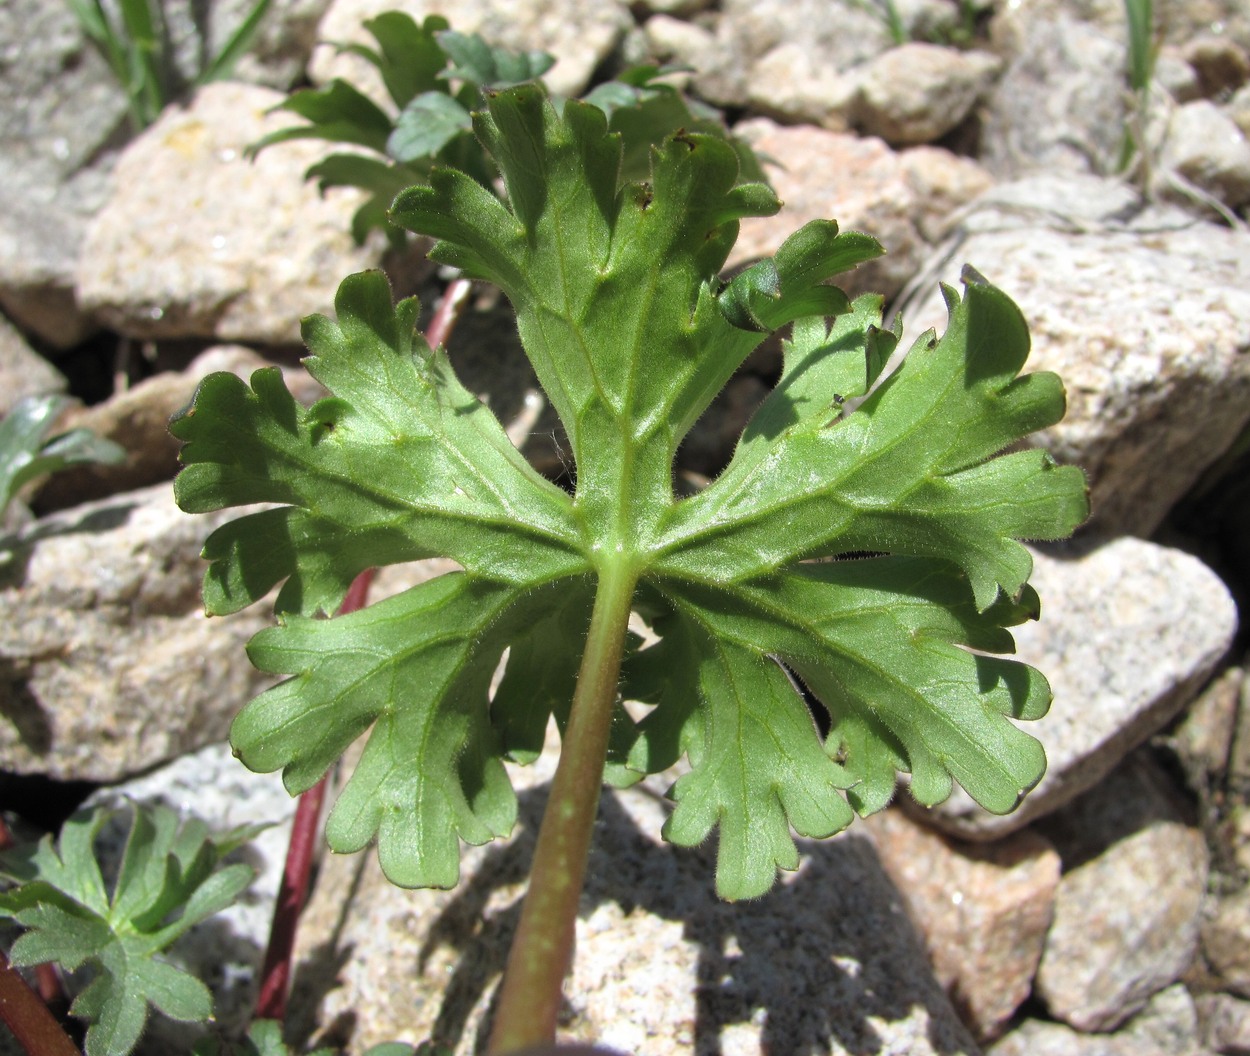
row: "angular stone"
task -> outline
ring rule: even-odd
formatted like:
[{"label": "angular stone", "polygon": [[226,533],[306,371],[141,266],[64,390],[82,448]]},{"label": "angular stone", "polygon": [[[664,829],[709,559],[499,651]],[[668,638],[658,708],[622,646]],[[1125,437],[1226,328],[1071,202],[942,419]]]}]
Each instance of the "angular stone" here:
[{"label": "angular stone", "polygon": [[1178,980],[1196,953],[1208,865],[1205,837],[1183,819],[1163,776],[1137,759],[1081,798],[1044,828],[1064,857],[1065,871],[1056,897],[1055,912],[1036,980],[1036,990],[1054,1016],[1081,1031],[1111,1031],[1144,1007],[1152,996]]},{"label": "angular stone", "polygon": [[748,103],[750,79],[747,75],[747,60],[741,50],[742,45],[730,35],[727,21],[720,19],[708,26],[703,21],[691,22],[664,15],[656,15],[645,22],[643,33],[648,49],[654,59],[665,64],[689,68],[694,71],[686,83],[700,97],[718,106],[742,106]]},{"label": "angular stone", "polygon": [[1040,669],[1051,683],[1055,698],[1047,717],[1022,726],[1045,746],[1048,763],[1045,775],[1012,815],[990,815],[961,790],[923,815],[933,824],[964,838],[983,840],[1002,836],[1074,799],[1108,774],[1131,750],[1161,728],[1194,697],[1230,644],[1237,625],[1236,607],[1225,586],[1207,567],[1190,555],[1129,537],[1063,558],[1036,552],[1032,581],[1042,600],[1042,620],[1014,629],[1019,659]]},{"label": "angular stone", "polygon": [[988,1056],[1210,1056],[1201,1046],[1193,1001],[1183,986],[1177,985],[1166,989],[1153,998],[1144,1011],[1114,1034],[1084,1034],[1062,1024],[1028,1019],[989,1050]]},{"label": "angular stone", "polygon": [[956,284],[965,261],[1019,303],[1033,341],[1028,370],[1054,370],[1063,378],[1069,399],[1066,419],[1028,440],[1051,451],[1059,461],[1082,465],[1091,480],[1092,524],[1105,534],[1150,535],[1203,471],[1228,449],[1250,418],[1250,237],[1213,224],[1195,223],[1193,217],[1167,205],[1142,209],[1133,192],[1122,184],[1092,177],[1044,176],[996,187],[973,206],[913,287],[918,294],[900,305],[912,337],[929,327],[945,328],[946,312],[936,280]]},{"label": "angular stone", "polygon": [[879,136],[895,147],[931,143],[960,125],[987,91],[1002,62],[988,53],[958,50],[920,42],[910,42],[881,54],[857,69],[858,91],[853,110],[855,124],[868,134]]},{"label": "angular stone", "polygon": [[[1176,173],[1201,190],[1214,196],[1234,210],[1250,201],[1250,143],[1234,120],[1214,103],[1207,100],[1197,100],[1180,106],[1171,116],[1161,160],[1162,167]],[[1171,193],[1184,197],[1183,189]]]},{"label": "angular stone", "polygon": [[267,132],[290,125],[295,118],[266,112],[285,97],[272,90],[223,81],[204,87],[186,109],[172,109],[126,148],[117,167],[117,190],[92,225],[78,270],[79,300],[118,332],[141,337],[201,337],[275,344],[299,342],[299,319],[312,312],[329,310],[339,282],[347,274],[377,263],[380,246],[354,247],[349,231],[350,218],[364,194],[353,188],[330,189],[323,197],[303,176],[304,170],[327,151],[323,144],[302,140],[273,146],[249,162],[243,150]]},{"label": "angular stone", "polygon": [[1208,967],[1221,987],[1243,998],[1250,998],[1250,888],[1243,889],[1212,900],[1202,924],[1202,950]]},{"label": "angular stone", "polygon": [[754,111],[786,123],[804,122],[816,124],[833,131],[848,132],[857,85],[854,78],[816,63],[808,50],[796,42],[784,42],[757,60],[747,87],[747,97]]},{"label": "angular stone", "polygon": [[74,271],[88,222],[108,196],[114,144],[125,122],[126,100],[103,60],[79,28],[69,5],[38,0],[9,0],[0,7],[0,145],[0,304],[10,318],[55,347],[70,347],[89,333],[93,324],[74,301]]},{"label": "angular stone", "polygon": [[779,163],[767,172],[785,206],[776,217],[744,219],[729,267],[775,253],[780,244],[803,224],[814,219],[836,219],[841,229],[869,232],[888,250],[886,255],[838,278],[838,283],[852,295],[872,289],[888,297],[900,291],[929,251],[930,239],[944,235],[943,222],[949,222],[951,212],[989,188],[989,178],[976,163],[935,147],[922,147],[896,154],[880,139],[859,137],[805,126],[786,128],[762,118],[739,123],[734,130],[758,152]]},{"label": "angular stone", "polygon": [[[762,900],[734,905],[718,902],[713,892],[714,859],[710,847],[692,851],[661,846],[656,836],[666,813],[656,783],[604,794],[581,912],[562,1041],[589,1040],[619,1051],[661,1056],[715,1051],[729,1054],[822,1052],[840,1056],[871,1051],[946,1056],[977,1052],[927,968],[921,946],[867,839],[855,834],[805,847],[805,863]],[[519,832],[509,841],[464,851],[462,884],[454,891],[400,891],[383,880],[373,853],[327,859],[299,936],[300,979],[289,1021],[294,1032],[343,1043],[353,1056],[382,1040],[432,1041],[462,1056],[476,1051],[515,922],[552,761],[547,755],[533,768],[511,770],[521,802]]]},{"label": "angular stone", "polygon": [[[206,566],[199,556],[206,537],[215,527],[240,515],[236,508],[205,515],[186,515],[174,505],[171,486],[164,484],[73,508],[32,523],[11,540],[0,577],[0,766],[11,772],[46,774],[59,780],[120,781],[173,758],[226,739],[232,719],[246,702],[276,680],[253,669],[244,649],[252,634],[273,624],[272,606],[264,601],[229,616],[206,618],[199,597]],[[449,569],[447,561],[433,560],[386,568],[376,578],[371,596],[379,599]]]},{"label": "angular stone", "polygon": [[1020,832],[992,844],[973,844],[947,839],[910,820],[905,814],[892,808],[864,820],[880,860],[925,941],[936,974],[964,1021],[981,1041],[998,1035],[1030,993],[1051,918],[1061,868],[1059,856],[1049,842],[1031,831]]},{"label": "angular stone", "polygon": [[445,15],[454,30],[464,33],[480,33],[490,44],[522,51],[539,50],[552,54],[558,61],[543,78],[555,93],[575,96],[586,89],[593,72],[612,52],[632,24],[627,5],[614,0],[406,0],[333,0],[318,30],[319,45],[310,61],[309,74],[316,84],[341,76],[379,100],[386,97],[375,69],[359,57],[338,54],[333,45],[343,42],[374,44],[373,40],[362,27],[362,22],[388,10],[405,11],[420,24],[430,14]]},{"label": "angular stone", "polygon": [[1054,0],[1023,0],[998,9],[992,24],[994,49],[1007,63],[982,112],[981,162],[999,178],[1014,178],[1039,170],[1073,172],[1103,172],[1115,165],[1124,131],[1125,105],[1125,49],[1122,11],[1115,31],[1092,25]]},{"label": "angular stone", "polygon": [[1196,1002],[1197,1012],[1204,1042],[1212,1052],[1232,1056],[1239,1056],[1250,1051],[1250,1002],[1227,994],[1216,993],[1201,995]]},{"label": "angular stone", "polygon": [[200,612],[199,591],[204,567],[198,556],[209,530],[236,514],[185,515],[174,506],[170,488],[166,485],[84,506],[38,521],[23,530],[9,551],[0,586],[0,768],[20,773],[42,773],[61,780],[117,781],[226,736],[228,725],[239,706],[268,681],[247,664],[242,648],[249,637],[272,619],[262,606],[209,622]]}]

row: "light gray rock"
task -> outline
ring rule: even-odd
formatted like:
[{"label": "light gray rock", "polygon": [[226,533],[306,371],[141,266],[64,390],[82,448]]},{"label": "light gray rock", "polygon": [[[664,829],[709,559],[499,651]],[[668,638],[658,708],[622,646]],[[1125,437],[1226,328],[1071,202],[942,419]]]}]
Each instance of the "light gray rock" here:
[{"label": "light gray rock", "polygon": [[36,522],[22,531],[5,556],[0,595],[0,768],[19,773],[41,773],[63,780],[117,781],[224,737],[235,711],[266,682],[246,661],[242,646],[272,618],[262,605],[233,616],[208,620],[200,612],[199,590],[204,568],[198,554],[210,529],[237,514],[185,515],[174,506],[171,489],[165,485],[84,506]]},{"label": "light gray rock", "polygon": [[948,800],[923,814],[934,824],[965,839],[990,839],[1005,835],[1067,803],[1102,779],[1135,747],[1156,732],[1192,700],[1232,641],[1237,625],[1236,607],[1224,584],[1206,566],[1188,554],[1128,537],[1062,558],[1036,552],[1032,581],[1042,600],[1042,619],[1014,630],[1019,659],[1040,669],[1051,683],[1055,698],[1047,717],[1023,726],[1044,745],[1048,762],[1046,774],[1012,815],[990,815],[960,789]]},{"label": "light gray rock", "polygon": [[999,8],[992,23],[995,51],[1006,59],[1006,66],[982,112],[981,162],[999,178],[1013,178],[1038,170],[1104,173],[1115,167],[1123,135],[1126,103],[1124,30],[1104,30],[1066,12],[1063,5],[1050,0],[1023,0]]},{"label": "light gray rock", "polygon": [[1182,985],[1166,988],[1151,1001],[1143,1012],[1132,1020],[1121,1030],[1111,1034],[1083,1034],[1061,1024],[1029,1019],[990,1049],[987,1056],[1209,1056],[1199,1041],[1193,1000]]},{"label": "light gray rock", "polygon": [[333,44],[343,42],[374,43],[360,23],[387,10],[402,10],[419,22],[432,13],[447,17],[453,29],[463,33],[479,33],[492,44],[519,50],[542,50],[556,56],[558,62],[543,78],[553,91],[570,96],[584,91],[595,68],[611,54],[632,24],[627,5],[615,0],[454,0],[333,0],[318,30],[318,44],[308,68],[313,82],[324,83],[339,75],[378,98],[385,97],[375,69],[355,56],[338,54]]},{"label": "light gray rock", "polygon": [[[751,78],[747,76],[748,67],[741,43],[730,34],[727,21],[718,19],[710,23],[686,21],[661,14],[648,19],[643,28],[645,42],[652,58],[661,63],[689,68],[694,71],[685,81],[684,86],[705,100],[720,106],[745,106],[750,100]],[[790,107],[796,105],[793,92],[787,93],[783,84],[782,93],[790,97]]]},{"label": "light gray rock", "polygon": [[1178,174],[1185,180],[1235,209],[1250,201],[1250,143],[1234,120],[1209,100],[1198,100],[1181,106],[1171,115],[1161,159],[1164,169]]},{"label": "light gray rock", "polygon": [[[604,794],[584,896],[562,1040],[595,1040],[618,1051],[661,1056],[695,1053],[891,1053],[921,1056],[977,1052],[928,969],[918,941],[866,838],[854,834],[806,847],[804,865],[762,900],[734,905],[715,900],[711,848],[687,852],[659,845],[657,834],[666,812],[655,784]],[[307,986],[296,993],[290,1023],[300,1036],[321,1024],[320,1036],[344,1043],[354,1056],[380,1040],[432,1040],[463,1056],[479,1050],[487,1011],[515,921],[552,760],[546,756],[534,769],[512,771],[522,801],[519,831],[509,842],[465,850],[461,886],[450,892],[396,890],[382,879],[373,853],[327,860],[300,933],[300,970]]]},{"label": "light gray rock", "polygon": [[785,128],[763,117],[739,123],[734,130],[759,153],[777,162],[767,172],[785,206],[774,218],[748,218],[741,223],[740,236],[729,260],[729,267],[775,253],[783,240],[811,219],[836,219],[842,229],[869,232],[881,241],[888,254],[836,279],[851,295],[871,289],[890,296],[900,290],[929,252],[928,247],[945,233],[951,213],[990,187],[990,177],[974,162],[933,146],[895,152],[879,139],[858,137],[805,126]]},{"label": "light gray rock", "polygon": [[1243,998],[1250,998],[1250,888],[1244,888],[1212,900],[1208,907],[1202,926],[1202,948],[1206,963],[1218,984],[1223,988]]},{"label": "light gray rock", "polygon": [[46,359],[30,347],[16,328],[0,316],[0,417],[6,415],[18,401],[27,396],[63,393],[67,387],[67,379]]},{"label": "light gray rock", "polygon": [[[257,994],[258,974],[267,942],[297,801],[287,793],[278,774],[254,774],[232,755],[228,744],[212,744],[141,777],[96,791],[83,805],[87,811],[97,806],[118,810],[130,803],[141,805],[161,804],[177,811],[185,819],[200,819],[214,834],[252,823],[270,825],[236,854],[257,872],[256,878],[238,902],[189,931],[171,947],[166,958],[206,983],[214,994],[214,1028],[229,1036],[242,1036],[250,1022]],[[153,1016],[136,1052],[141,1056],[163,1056],[169,1052],[188,1052],[193,1040],[203,1034],[203,1026],[176,1023],[161,1016]],[[120,860],[121,844],[112,847],[112,860]]]},{"label": "light gray rock", "polygon": [[1061,865],[1058,853],[1044,837],[1026,830],[990,844],[975,844],[947,839],[910,819],[904,811],[890,809],[863,820],[886,872],[902,896],[924,940],[936,974],[966,1024],[980,1041],[997,1036],[1029,995],[1051,921]]},{"label": "light gray rock", "polygon": [[67,347],[82,339],[91,329],[91,322],[74,302],[74,269],[88,222],[108,195],[113,144],[122,130],[126,112],[125,98],[102,60],[82,34],[67,4],[28,0],[10,0],[0,6],[0,189],[0,305],[11,319],[56,347]]},{"label": "light gray rock", "polygon": [[[892,46],[885,20],[870,8],[850,0],[723,0],[718,11],[688,22],[658,14],[644,24],[649,45],[656,59],[694,67],[691,89],[702,98],[719,106],[749,106],[788,120],[818,120],[839,129],[847,86],[839,76]],[[821,91],[830,91],[829,102],[821,102]],[[769,99],[775,86],[777,99]]]},{"label": "light gray rock", "polygon": [[[1243,48],[1250,47],[1250,14],[1242,0],[1155,0],[1153,5],[1155,26],[1161,43],[1182,46],[1198,37],[1213,34],[1235,41]],[[1121,40],[1126,32],[1123,0],[1021,0],[1010,4],[998,4],[999,16],[1025,9],[1034,14],[1073,18],[1088,23]]]},{"label": "light gray rock", "polygon": [[1212,1052],[1232,1056],[1240,1056],[1250,1050],[1250,1002],[1227,994],[1202,994],[1195,1002],[1205,1044]]},{"label": "light gray rock", "polygon": [[882,53],[856,70],[858,89],[852,114],[858,127],[869,135],[879,136],[895,147],[933,142],[960,125],[986,93],[1002,65],[998,57],[984,52],[962,51],[920,42],[911,42]]},{"label": "light gray rock", "polygon": [[1091,480],[1092,522],[1101,532],[1149,535],[1210,464],[1225,453],[1250,417],[1250,239],[1244,233],[1202,222],[1170,206],[1144,208],[1125,185],[1086,176],[1045,176],[996,187],[972,207],[946,245],[933,256],[900,305],[912,337],[929,327],[945,328],[946,311],[937,290],[937,279],[957,285],[961,265],[970,264],[1019,303],[1032,335],[1029,370],[1056,370],[1068,392],[1068,414],[1060,424],[1033,436],[1029,442],[1049,449],[1060,461],[1082,465]]},{"label": "light gray rock", "polygon": [[756,61],[749,83],[746,87],[748,101],[755,111],[785,123],[813,123],[834,131],[849,131],[858,84],[853,77],[817,63],[807,49],[795,42],[784,42]]},{"label": "light gray rock", "polygon": [[1196,950],[1209,864],[1204,835],[1185,821],[1164,776],[1137,757],[1043,826],[1064,859],[1065,869],[1056,898],[1054,916],[1037,975],[1036,990],[1053,1016],[1082,1031],[1111,1031],[1143,1008],[1152,996],[1177,981],[1190,965]]},{"label": "light gray rock", "polygon": [[273,344],[298,342],[301,316],[330,308],[339,280],[380,260],[381,245],[353,246],[349,231],[350,217],[364,196],[354,188],[331,189],[323,196],[302,177],[306,167],[325,153],[325,145],[303,140],[268,148],[253,162],[243,157],[244,148],[265,133],[291,124],[292,118],[266,112],[284,96],[262,87],[223,82],[205,86],[186,109],[171,110],[125,149],[117,168],[117,191],[93,223],[78,268],[78,299],[102,320],[124,334],[143,337],[199,337]]}]

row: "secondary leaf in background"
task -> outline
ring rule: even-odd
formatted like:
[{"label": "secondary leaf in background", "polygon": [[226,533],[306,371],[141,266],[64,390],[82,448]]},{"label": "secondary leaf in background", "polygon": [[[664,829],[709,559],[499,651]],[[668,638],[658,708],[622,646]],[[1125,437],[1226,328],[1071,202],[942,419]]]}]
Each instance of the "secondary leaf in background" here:
[{"label": "secondary leaf in background", "polygon": [[70,1008],[70,1014],[87,1020],[86,1056],[124,1056],[135,1046],[147,1018],[149,1004],[175,1020],[204,1021],[212,1015],[212,997],[203,982],[157,957],[190,928],[230,905],[253,880],[253,870],[244,864],[223,864],[222,858],[264,827],[250,825],[213,838],[199,820],[183,820],[165,806],[135,808],[130,832],[112,891],[108,891],[95,855],[95,842],[109,815],[102,810],[66,821],[55,847],[50,836],[31,849],[5,853],[0,870],[19,885],[0,895],[0,913],[27,929],[15,942],[8,957],[18,967],[54,961],[70,972],[88,965],[96,975]]},{"label": "secondary leaf in background", "polygon": [[[611,749],[616,781],[669,766],[683,750],[692,761],[665,834],[688,844],[719,828],[718,891],[728,898],[756,897],[798,859],[791,832],[823,837],[889,800],[898,770],[911,771],[913,794],[930,803],[959,782],[991,810],[1008,810],[1042,773],[1041,749],[1013,723],[1042,714],[1050,693],[1038,672],[986,653],[1011,651],[1010,627],[1037,614],[1022,538],[1059,538],[1085,517],[1084,477],[1036,451],[997,453],[1063,416],[1063,389],[1052,374],[1019,375],[1029,348],[1022,317],[1007,297],[969,271],[963,298],[948,289],[950,324],[940,340],[924,334],[900,370],[880,380],[898,333],[882,327],[880,298],[849,300],[825,280],[881,251],[873,240],[822,220],[802,228],[770,259],[726,285],[718,278],[744,216],[773,214],[780,205],[766,185],[742,181],[737,151],[723,137],[678,131],[652,151],[646,183],[622,174],[623,145],[599,106],[570,100],[555,105],[537,85],[493,92],[473,125],[506,187],[503,201],[471,176],[441,167],[396,199],[393,220],[438,241],[431,256],[500,286],[513,305],[527,354],[568,435],[576,467],[576,493],[564,494],[528,470],[491,414],[459,386],[448,362],[412,337],[415,304],[392,305],[381,277],[353,276],[340,291],[337,322],[309,319],[310,368],[334,395],[309,409],[298,408],[275,373],[210,377],[174,432],[187,442],[178,499],[194,511],[268,500],[284,505],[222,528],[209,539],[206,597],[212,612],[240,608],[285,579],[277,600],[280,624],[256,638],[251,655],[261,669],[294,677],[249,704],[234,725],[234,745],[249,766],[283,770],[289,788],[306,788],[372,723],[367,749],[328,826],[331,846],[353,851],[377,833],[383,869],[397,883],[453,883],[459,837],[474,843],[508,831],[515,805],[498,757],[532,758],[551,713],[560,721],[596,583],[627,589],[659,640],[626,659],[622,692],[656,706],[638,727],[620,711]],[[692,425],[766,333],[794,320],[780,383],[747,428],[729,467],[703,494],[677,500],[672,487],[674,454]],[[359,569],[439,553],[465,568],[352,615],[325,620]],[[829,713],[832,732],[822,739],[794,680],[799,679]],[[504,649],[511,649],[500,688],[491,700],[489,682]]]},{"label": "secondary leaf in background", "polygon": [[4,509],[24,484],[42,475],[58,471],[72,465],[98,463],[117,465],[125,461],[126,453],[120,446],[85,429],[75,429],[45,440],[56,419],[72,401],[65,397],[48,395],[22,397],[0,423],[0,510]]},{"label": "secondary leaf in background", "polygon": [[[387,210],[396,194],[407,186],[427,182],[434,165],[454,167],[492,191],[499,172],[472,132],[470,113],[485,106],[484,93],[522,83],[535,83],[555,62],[550,54],[535,51],[520,53],[491,46],[480,35],[456,33],[441,16],[429,16],[419,25],[407,13],[392,11],[362,23],[377,45],[346,44],[341,50],[363,58],[377,68],[392,102],[390,112],[372,101],[364,92],[338,78],[322,88],[300,90],[273,109],[293,112],[308,122],[270,133],[248,148],[250,156],[272,145],[297,138],[319,138],[361,147],[377,154],[337,153],[310,167],[304,175],[322,189],[347,185],[362,187],[371,195],[352,218],[352,235],[361,243],[371,228],[383,228],[396,246],[403,246],[404,231],[388,221]],[[720,136],[733,146],[744,179],[763,181],[763,173],[749,146],[729,134],[717,113],[683,98],[672,86],[656,81],[672,69],[643,66],[624,71],[618,80],[598,86],[586,98],[610,116],[610,128],[624,137],[623,175],[629,179],[645,179],[649,170],[651,148],[678,129]]]}]

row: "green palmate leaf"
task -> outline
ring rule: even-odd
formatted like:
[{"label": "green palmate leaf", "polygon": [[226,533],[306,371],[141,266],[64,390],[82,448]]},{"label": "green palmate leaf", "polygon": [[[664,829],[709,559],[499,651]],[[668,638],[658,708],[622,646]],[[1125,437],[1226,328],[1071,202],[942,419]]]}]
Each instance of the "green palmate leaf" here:
[{"label": "green palmate leaf", "polygon": [[[958,782],[990,810],[1007,811],[1043,772],[1041,749],[1014,724],[1045,712],[1050,692],[1037,671],[988,654],[1012,651],[1010,627],[1038,614],[1022,538],[1058,538],[1085,517],[1084,477],[1036,451],[999,452],[1063,416],[1063,390],[1053,374],[1019,375],[1029,348],[1024,322],[1008,298],[969,271],[963,298],[947,289],[950,323],[942,339],[924,334],[896,373],[883,375],[900,334],[882,326],[880,297],[849,300],[825,280],[881,251],[873,240],[823,220],[803,227],[775,255],[725,286],[718,278],[742,219],[780,208],[767,186],[742,180],[737,153],[722,137],[679,131],[652,150],[645,183],[627,178],[622,143],[599,106],[569,100],[557,108],[536,85],[493,92],[473,128],[503,177],[505,201],[468,175],[441,167],[397,198],[391,218],[438,241],[433,256],[501,287],[513,304],[525,349],[568,434],[577,470],[574,495],[557,490],[526,467],[491,414],[461,387],[445,357],[414,337],[415,303],[392,304],[381,275],[352,276],[339,291],[336,321],[308,319],[309,368],[334,395],[309,409],[296,405],[275,371],[209,378],[173,431],[187,443],[177,497],[191,511],[266,501],[280,505],[221,528],[207,542],[206,605],[215,613],[243,607],[276,586],[280,625],[256,637],[250,655],[263,670],[293,676],[243,709],[232,739],[249,766],[282,770],[292,791],[311,786],[366,729],[370,742],[328,825],[332,847],[353,851],[377,834],[384,870],[398,883],[452,884],[461,840],[477,843],[510,830],[516,806],[499,758],[533,759],[551,716],[564,728],[593,604],[622,590],[658,638],[625,659],[623,693],[654,707],[637,727],[619,707],[608,746],[610,779],[623,783],[690,757],[665,835],[690,844],[719,828],[718,890],[729,898],[757,896],[798,859],[792,835],[826,836],[888,801],[900,770],[921,802],[936,802]],[[673,457],[690,427],[765,334],[793,321],[779,384],[746,428],[729,468],[700,495],[678,500],[672,491]],[[327,619],[360,569],[435,554],[464,568],[351,615]],[[829,714],[827,738],[811,718],[799,683]],[[490,680],[506,650],[504,675],[492,697]]]},{"label": "green palmate leaf", "polygon": [[0,913],[27,929],[14,943],[9,958],[17,966],[54,962],[71,971],[90,964],[96,976],[75,1001],[69,1012],[87,1021],[86,1056],[123,1056],[135,1046],[152,1006],[175,1020],[202,1021],[212,1016],[211,994],[199,980],[155,957],[183,933],[232,903],[250,883],[255,873],[243,864],[223,865],[220,858],[264,826],[251,826],[231,832],[216,842],[199,821],[182,821],[172,810],[158,806],[135,809],[128,840],[111,894],[107,891],[94,851],[95,840],[108,817],[104,810],[66,821],[56,846],[48,836],[32,850],[9,852],[0,863],[0,871],[20,885],[0,895]]}]

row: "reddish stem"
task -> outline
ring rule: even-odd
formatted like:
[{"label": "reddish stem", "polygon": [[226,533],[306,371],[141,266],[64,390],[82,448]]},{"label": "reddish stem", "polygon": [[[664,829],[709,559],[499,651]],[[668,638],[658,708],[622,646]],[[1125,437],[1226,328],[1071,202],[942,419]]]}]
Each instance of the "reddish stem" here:
[{"label": "reddish stem", "polygon": [[441,298],[424,336],[431,349],[446,344],[459,319],[471,288],[470,280],[458,277],[448,285]]},{"label": "reddish stem", "polygon": [[[284,1021],[298,919],[306,902],[320,819],[328,776],[300,795],[293,823],[283,876],[274,912],[269,941],[263,966],[255,1017]],[[359,574],[352,583],[337,613],[342,615],[362,609],[367,602],[368,592],[375,570],[370,568]]]},{"label": "reddish stem", "polygon": [[[297,805],[282,881],[274,912],[269,941],[261,973],[261,982],[255,1015],[257,1019],[284,1020],[292,967],[293,953],[298,919],[306,901],[319,822],[325,797],[326,783],[324,779],[302,794]],[[450,283],[441,298],[424,336],[431,348],[445,344],[459,319],[471,288],[469,280],[458,278]],[[374,569],[366,569],[353,581],[338,612],[341,616],[365,607]]]},{"label": "reddish stem", "polygon": [[82,1056],[81,1052],[65,1032],[41,999],[10,964],[4,955],[0,952],[0,1018],[8,1027],[29,1056]]}]

